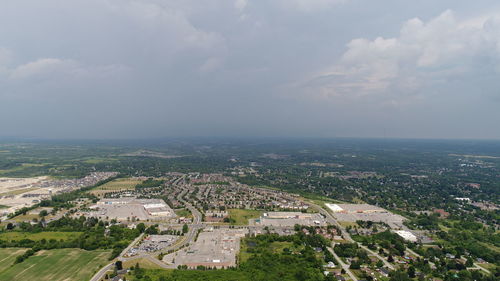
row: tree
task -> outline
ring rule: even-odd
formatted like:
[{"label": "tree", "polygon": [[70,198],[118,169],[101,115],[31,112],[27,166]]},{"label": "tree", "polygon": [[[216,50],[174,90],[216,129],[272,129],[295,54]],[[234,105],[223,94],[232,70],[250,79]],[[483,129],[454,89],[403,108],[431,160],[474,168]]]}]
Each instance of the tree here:
[{"label": "tree", "polygon": [[121,270],[123,269],[122,262],[123,261],[116,261],[115,264],[115,266],[117,270]]},{"label": "tree", "polygon": [[389,255],[387,259],[389,263],[390,262],[394,262],[394,260],[392,256],[393,255]]},{"label": "tree", "polygon": [[411,279],[409,278],[407,273],[402,271],[393,271],[395,272],[391,272],[390,277],[391,277],[389,281],[411,281]]},{"label": "tree", "polygon": [[146,228],[144,223],[139,223],[136,227],[137,231],[138,229],[140,233],[143,233],[144,232]]},{"label": "tree", "polygon": [[182,233],[184,234],[188,232],[189,229],[187,224],[184,224],[182,229]]},{"label": "tree", "polygon": [[416,274],[415,273],[415,268],[412,266],[410,266],[407,271],[408,272],[408,276],[411,278],[415,278]]},{"label": "tree", "polygon": [[42,210],[41,212],[40,210],[39,217],[44,217],[48,215],[48,214],[47,210]]}]

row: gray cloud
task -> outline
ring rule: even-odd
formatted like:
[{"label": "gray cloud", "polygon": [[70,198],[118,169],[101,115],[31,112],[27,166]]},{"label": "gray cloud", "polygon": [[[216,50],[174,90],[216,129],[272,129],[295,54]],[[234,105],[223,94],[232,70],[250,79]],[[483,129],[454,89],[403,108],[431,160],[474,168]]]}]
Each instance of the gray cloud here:
[{"label": "gray cloud", "polygon": [[418,3],[399,1],[323,0],[263,1],[126,0],[46,1],[21,0],[0,2],[0,136],[78,137],[91,138],[187,136],[208,135],[303,136],[383,136],[420,137],[461,137],[500,138],[500,132],[489,129],[500,118],[498,86],[500,43],[500,8],[495,1],[481,1],[470,4],[453,1],[422,1]]}]

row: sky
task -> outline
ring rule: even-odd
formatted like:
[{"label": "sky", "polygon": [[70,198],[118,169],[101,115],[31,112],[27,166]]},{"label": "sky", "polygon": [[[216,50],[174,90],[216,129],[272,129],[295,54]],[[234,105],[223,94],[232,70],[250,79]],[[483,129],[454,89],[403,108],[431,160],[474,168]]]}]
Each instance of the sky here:
[{"label": "sky", "polygon": [[409,0],[147,0],[0,0],[0,137],[77,138],[151,138],[196,136],[265,137],[375,137],[500,139],[500,1]]}]

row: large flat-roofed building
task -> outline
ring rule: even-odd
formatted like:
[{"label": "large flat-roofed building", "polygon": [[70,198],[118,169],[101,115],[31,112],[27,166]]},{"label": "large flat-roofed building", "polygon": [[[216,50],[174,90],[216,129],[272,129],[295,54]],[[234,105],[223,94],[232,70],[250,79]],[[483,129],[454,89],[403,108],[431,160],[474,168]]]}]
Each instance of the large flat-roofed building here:
[{"label": "large flat-roofed building", "polygon": [[175,214],[171,208],[161,199],[138,199],[134,197],[125,197],[123,198],[102,199],[95,205],[90,207],[95,211],[90,212],[89,216],[94,216],[103,218],[114,219],[121,221],[132,219],[144,220],[151,219],[157,219],[175,217]]},{"label": "large flat-roofed building", "polygon": [[270,226],[281,227],[292,227],[297,224],[301,225],[314,226],[312,225],[322,226],[326,225],[326,221],[324,217],[320,214],[316,213],[288,212],[269,212],[263,214],[260,218],[255,220],[256,225]]},{"label": "large flat-roofed building", "polygon": [[328,204],[324,204],[333,212],[340,213],[367,213],[382,212],[386,212],[386,210],[382,208],[375,206],[367,204],[334,204],[326,203]]},{"label": "large flat-roofed building", "polygon": [[394,232],[397,234],[405,240],[412,242],[417,242],[417,236],[410,232],[408,231],[401,230]]},{"label": "large flat-roofed building", "polygon": [[203,266],[213,268],[224,268],[236,266],[237,262],[236,256],[240,249],[240,239],[248,233],[248,229],[208,229],[200,233],[197,239],[192,245],[173,253],[164,256],[163,261],[170,265],[170,267],[175,268],[180,265],[185,265],[189,268],[196,268],[199,266]]},{"label": "large flat-roofed building", "polygon": [[310,213],[294,212],[267,212],[269,213],[265,213],[262,215],[266,218],[273,219],[294,219],[292,218],[299,219],[308,219],[312,218],[314,214]]},{"label": "large flat-roofed building", "polygon": [[359,220],[364,221],[383,222],[388,224],[391,228],[395,229],[399,229],[403,228],[403,222],[405,218],[399,215],[390,212],[380,207],[367,204],[332,204],[328,203],[324,205],[332,211],[334,217],[339,221],[351,222],[355,222]]}]

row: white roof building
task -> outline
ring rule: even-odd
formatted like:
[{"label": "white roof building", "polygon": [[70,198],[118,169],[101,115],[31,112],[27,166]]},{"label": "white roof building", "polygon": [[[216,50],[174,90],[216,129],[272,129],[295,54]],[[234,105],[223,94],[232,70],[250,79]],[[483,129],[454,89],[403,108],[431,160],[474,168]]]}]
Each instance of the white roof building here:
[{"label": "white roof building", "polygon": [[411,242],[417,242],[418,239],[417,238],[414,234],[408,231],[400,230],[395,232],[397,234],[404,239]]}]

